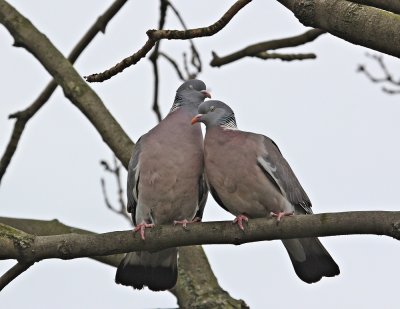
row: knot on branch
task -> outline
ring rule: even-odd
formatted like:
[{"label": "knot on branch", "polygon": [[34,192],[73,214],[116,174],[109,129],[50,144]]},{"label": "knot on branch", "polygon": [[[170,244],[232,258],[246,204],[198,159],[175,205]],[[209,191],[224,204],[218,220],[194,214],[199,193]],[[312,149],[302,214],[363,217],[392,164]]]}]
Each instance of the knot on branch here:
[{"label": "knot on branch", "polygon": [[71,245],[65,240],[61,242],[57,247],[58,252],[60,252],[61,256],[61,258],[68,258],[71,252]]},{"label": "knot on branch", "polygon": [[299,20],[303,25],[307,26],[316,27],[315,22],[315,1],[313,0],[296,0],[293,7],[293,12],[294,14]]},{"label": "knot on branch", "polygon": [[395,239],[400,240],[400,221],[392,223],[392,234]]}]

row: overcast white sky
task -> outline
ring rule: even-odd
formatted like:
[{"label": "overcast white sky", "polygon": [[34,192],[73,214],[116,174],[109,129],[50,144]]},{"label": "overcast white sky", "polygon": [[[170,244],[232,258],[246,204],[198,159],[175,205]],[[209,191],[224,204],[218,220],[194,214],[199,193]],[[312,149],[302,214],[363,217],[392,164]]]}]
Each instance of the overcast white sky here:
[{"label": "overcast white sky", "polygon": [[[354,46],[330,35],[324,35],[312,43],[298,48],[295,52],[316,52],[317,60],[287,63],[246,59],[217,69],[208,66],[212,49],[222,56],[254,42],[300,34],[306,29],[283,7],[273,1],[253,1],[237,15],[225,29],[213,37],[195,40],[203,60],[204,72],[198,77],[205,81],[215,98],[230,104],[236,113],[240,129],[262,133],[274,139],[291,165],[313,203],[315,213],[354,210],[399,210],[399,132],[400,96],[387,96],[363,76],[355,72],[358,63],[366,63],[378,73],[376,65],[365,57],[367,49]],[[98,161],[112,158],[112,154],[85,117],[57,90],[45,107],[29,122],[18,149],[0,186],[0,216],[59,220],[66,224],[98,232],[128,229],[129,224],[105,208],[99,180],[104,174]],[[400,248],[399,243],[386,237],[368,236],[344,236],[321,239],[341,268],[341,275],[309,286],[299,280],[282,245],[277,241],[237,246],[217,245],[204,247],[222,287],[235,297],[244,299],[251,308],[264,308],[268,305],[275,308],[348,308],[355,305],[364,308],[394,308],[398,302],[398,288]],[[81,259],[72,261],[49,260],[38,263],[0,292],[0,307],[5,308],[118,308],[169,308],[178,306],[172,294],[133,290],[114,284],[115,269],[90,260]],[[147,1],[130,1],[108,26],[106,35],[99,35],[79,59],[75,66],[82,76],[104,70],[139,49],[146,40],[145,30],[157,27],[159,0]],[[4,27],[0,27],[0,66],[1,70],[0,123],[0,151],[2,155],[14,122],[7,120],[8,114],[24,108],[34,100],[51,78],[33,57],[23,49],[12,47],[13,39]],[[153,80],[151,64],[146,58],[109,81],[92,86],[134,141],[157,123],[151,108]],[[113,1],[60,1],[40,0],[32,1],[12,0],[12,4],[33,22],[66,55],[86,30]],[[234,1],[177,1],[177,5],[190,28],[209,25],[218,19]],[[180,82],[171,67],[161,60],[161,108],[164,115],[169,109]],[[221,209],[210,199],[205,212],[205,220],[231,220],[232,216]],[[179,57],[189,44],[183,41],[162,41],[162,49]],[[393,72],[399,71],[399,60],[386,56]],[[166,28],[179,28],[176,18],[169,14]],[[0,273],[6,271],[15,261],[0,261]],[[113,178],[107,178],[110,194],[115,192]]]}]

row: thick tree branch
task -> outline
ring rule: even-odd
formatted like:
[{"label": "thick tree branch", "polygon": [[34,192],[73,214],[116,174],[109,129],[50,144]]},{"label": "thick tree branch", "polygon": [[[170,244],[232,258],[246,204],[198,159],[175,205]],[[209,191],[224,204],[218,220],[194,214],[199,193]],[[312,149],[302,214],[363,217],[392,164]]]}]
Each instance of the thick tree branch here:
[{"label": "thick tree branch", "polygon": [[277,0],[282,4],[293,12],[300,22],[307,26],[322,29],[353,44],[360,45],[391,55],[396,57],[400,57],[400,16],[374,7],[367,6],[344,0],[338,0],[334,1],[328,0]]},{"label": "thick tree branch", "polygon": [[83,113],[95,127],[103,139],[113,151],[120,161],[127,167],[131,151],[134,145],[118,123],[104,105],[101,100],[97,95],[80,76],[72,66],[70,62],[58,51],[45,35],[40,32],[34,27],[30,21],[23,16],[14,8],[5,1],[0,0],[0,21],[8,30],[14,38],[17,46],[22,46],[34,55],[63,89],[65,95],[74,105],[80,109]]},{"label": "thick tree branch", "polygon": [[233,53],[226,56],[220,57],[214,52],[212,52],[213,59],[210,63],[211,66],[218,67],[236,61],[245,57],[259,57],[260,53],[270,50],[274,50],[282,48],[293,47],[305,44],[314,40],[321,35],[325,33],[325,31],[318,29],[311,29],[300,35],[295,36],[281,39],[271,40],[250,45],[238,51]]},{"label": "thick tree branch", "polygon": [[[57,87],[57,83],[53,79],[45,88],[35,101],[26,109],[10,115],[9,118],[14,118],[16,119],[10,140],[0,161],[0,183],[6,171],[17,148],[20,139],[27,123],[36,113],[49,99]],[[84,50],[99,32],[105,33],[105,30],[108,23],[116,14],[128,0],[116,0],[97,20],[88,30],[73,49],[67,59],[73,64]]]},{"label": "thick tree branch", "polygon": [[186,230],[178,226],[157,226],[146,231],[146,241],[141,240],[140,235],[129,231],[113,232],[101,234],[70,234],[47,236],[35,236],[0,224],[0,259],[17,259],[24,262],[33,262],[51,258],[71,259],[76,258],[109,255],[137,251],[154,251],[171,247],[188,246],[204,244],[233,244],[237,245],[249,242],[268,240],[356,234],[366,234],[385,235],[400,240],[400,212],[371,211],[358,212],[329,213],[314,215],[299,215],[286,218],[278,224],[275,219],[251,219],[243,232],[230,222],[209,222],[194,224]]},{"label": "thick tree branch", "polygon": [[398,14],[400,14],[400,1],[396,0],[349,0],[352,2],[374,7],[389,11]]},{"label": "thick tree branch", "polygon": [[234,16],[246,5],[252,1],[250,0],[238,0],[217,22],[207,27],[184,30],[149,30],[146,32],[148,39],[144,46],[141,49],[131,56],[124,59],[113,67],[101,73],[92,74],[84,78],[89,82],[101,82],[111,78],[112,77],[121,72],[128,67],[135,64],[139,61],[153,48],[157,41],[163,39],[186,40],[201,37],[211,36],[215,34],[225,27]]}]

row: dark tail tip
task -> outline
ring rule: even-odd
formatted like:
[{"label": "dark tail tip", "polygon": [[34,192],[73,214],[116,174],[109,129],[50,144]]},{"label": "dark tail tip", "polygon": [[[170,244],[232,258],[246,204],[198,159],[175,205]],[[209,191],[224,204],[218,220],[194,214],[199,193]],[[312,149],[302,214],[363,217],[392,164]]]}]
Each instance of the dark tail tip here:
[{"label": "dark tail tip", "polygon": [[116,283],[121,284],[127,286],[131,286],[136,289],[141,289],[145,286],[148,286],[150,290],[157,291],[162,291],[170,289],[174,287],[177,281],[177,271],[176,267],[153,267],[138,265],[131,265],[127,264],[123,265],[121,263],[117,270],[115,279]]},{"label": "dark tail tip", "polygon": [[302,262],[298,262],[292,259],[292,263],[295,271],[298,277],[302,280],[307,283],[313,283],[317,282],[323,278],[321,277],[331,277],[341,274],[338,266],[331,256],[323,255],[312,255],[307,257],[306,261]]}]

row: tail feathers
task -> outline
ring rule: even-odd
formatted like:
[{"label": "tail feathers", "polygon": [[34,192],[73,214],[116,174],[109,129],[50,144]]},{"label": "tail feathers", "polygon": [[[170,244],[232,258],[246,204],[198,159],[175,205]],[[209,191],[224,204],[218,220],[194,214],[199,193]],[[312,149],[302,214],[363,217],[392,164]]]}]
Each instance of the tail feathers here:
[{"label": "tail feathers", "polygon": [[173,288],[177,281],[177,248],[171,248],[152,253],[146,252],[132,252],[127,254],[122,260],[118,267],[115,279],[116,283],[128,286],[131,286],[136,289],[141,289],[148,285],[149,290],[157,291],[161,291]]},{"label": "tail feathers", "polygon": [[332,277],[340,274],[339,267],[318,239],[319,238],[302,238],[300,239],[292,239],[284,240],[283,243],[287,250],[297,276],[306,283],[313,283],[322,279],[322,277]]}]

